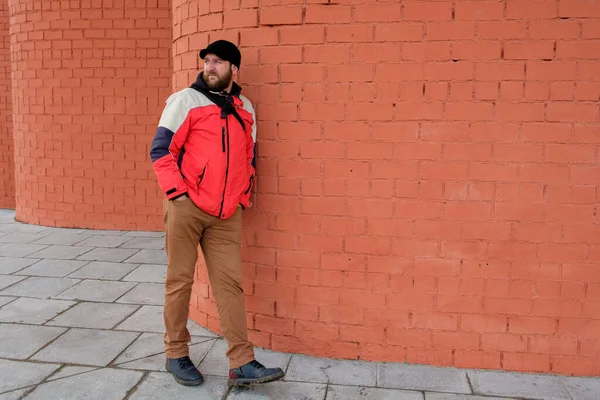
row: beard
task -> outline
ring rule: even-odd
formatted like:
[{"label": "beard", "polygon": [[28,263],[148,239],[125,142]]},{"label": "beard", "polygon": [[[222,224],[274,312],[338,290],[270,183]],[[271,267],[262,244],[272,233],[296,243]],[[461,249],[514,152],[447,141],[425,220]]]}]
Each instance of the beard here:
[{"label": "beard", "polygon": [[230,69],[224,76],[220,76],[215,73],[207,74],[205,73],[204,81],[209,89],[216,92],[221,92],[225,90],[229,85],[231,81],[232,77],[232,70]]}]

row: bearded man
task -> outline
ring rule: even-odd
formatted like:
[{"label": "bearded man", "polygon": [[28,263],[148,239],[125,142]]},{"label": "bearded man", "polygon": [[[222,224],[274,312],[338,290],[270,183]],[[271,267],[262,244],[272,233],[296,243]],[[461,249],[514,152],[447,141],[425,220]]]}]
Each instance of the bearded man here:
[{"label": "bearded man", "polygon": [[217,304],[220,326],[228,345],[226,355],[229,360],[229,384],[234,386],[269,382],[283,378],[284,374],[281,368],[266,368],[255,360],[253,346],[248,340],[245,308],[242,287],[241,238],[242,211],[250,206],[250,197],[255,175],[256,120],[253,107],[234,80],[238,76],[241,60],[240,50],[230,41],[218,40],[199,52],[204,66],[193,85],[171,95],[167,100],[151,146],[150,155],[159,185],[165,195],[163,206],[166,237],[167,269],[164,308],[166,367],[178,383],[185,385],[200,385],[204,378],[189,357],[190,334],[186,326],[189,316],[189,306],[199,243],[203,253],[213,294]]}]

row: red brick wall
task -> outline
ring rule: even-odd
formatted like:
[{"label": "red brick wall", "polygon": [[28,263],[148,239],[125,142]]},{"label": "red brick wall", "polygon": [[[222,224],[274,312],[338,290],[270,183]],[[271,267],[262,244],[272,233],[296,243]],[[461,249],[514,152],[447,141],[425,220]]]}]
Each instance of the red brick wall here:
[{"label": "red brick wall", "polygon": [[12,133],[12,102],[11,83],[9,23],[8,4],[8,0],[1,0],[0,3],[0,208],[14,208],[15,204],[14,169],[14,154]]},{"label": "red brick wall", "polygon": [[124,2],[21,0],[11,2],[11,38],[16,95],[14,128],[16,152],[16,182],[17,218],[25,222],[56,226],[131,229],[160,228],[161,196],[153,174],[148,151],[164,101],[171,92],[171,74],[172,21],[169,0],[128,1]]},{"label": "red brick wall", "polygon": [[[252,339],[259,345],[278,350],[354,359],[401,361],[462,367],[600,375],[600,217],[597,210],[599,195],[600,2],[583,0],[413,1],[396,2],[300,1],[212,0],[208,2],[180,1],[174,4],[174,79],[177,89],[188,85],[199,69],[197,51],[208,42],[223,36],[241,45],[243,90],[257,107],[259,150],[256,208],[245,215],[245,288]],[[204,271],[200,269],[193,302],[195,319],[218,331],[215,307]]]}]

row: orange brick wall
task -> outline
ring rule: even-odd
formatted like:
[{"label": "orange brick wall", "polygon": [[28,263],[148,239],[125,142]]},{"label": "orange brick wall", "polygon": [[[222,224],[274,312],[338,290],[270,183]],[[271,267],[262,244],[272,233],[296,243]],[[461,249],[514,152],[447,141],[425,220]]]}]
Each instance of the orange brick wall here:
[{"label": "orange brick wall", "polygon": [[172,20],[169,0],[115,1],[79,1],[19,0],[10,2],[11,34],[15,94],[14,115],[14,132],[16,152],[16,203],[17,219],[30,223],[56,226],[131,229],[157,229],[160,225],[161,199],[147,152],[165,99],[171,92],[171,76]]},{"label": "orange brick wall", "polygon": [[[187,87],[199,69],[197,50],[216,38],[227,38],[241,45],[244,92],[257,106],[259,148],[256,208],[245,215],[245,289],[252,338],[258,345],[277,350],[345,358],[585,375],[600,374],[600,237],[599,194],[600,3],[586,0],[363,1],[345,1],[214,0],[202,2],[180,1],[174,3],[174,87]],[[204,270],[200,269],[192,303],[196,320],[218,331],[217,315]]]},{"label": "orange brick wall", "polygon": [[0,208],[14,208],[15,204],[14,171],[14,154],[12,134],[12,106],[11,79],[10,56],[9,22],[8,5],[8,0],[0,0]]}]

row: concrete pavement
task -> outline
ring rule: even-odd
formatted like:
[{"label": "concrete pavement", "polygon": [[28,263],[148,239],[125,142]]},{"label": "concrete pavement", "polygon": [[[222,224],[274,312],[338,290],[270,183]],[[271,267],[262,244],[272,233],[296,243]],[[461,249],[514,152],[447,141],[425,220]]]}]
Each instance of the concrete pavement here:
[{"label": "concrete pavement", "polygon": [[52,228],[16,223],[13,210],[0,210],[0,400],[19,399],[178,399],[220,399],[387,400],[495,400],[501,399],[600,400],[600,379],[468,370],[399,364],[325,359],[256,349],[257,359],[265,364],[282,367],[287,372],[284,380],[248,389],[231,389],[227,387],[227,363],[224,340],[191,321],[189,327],[192,334],[191,357],[206,378],[205,383],[197,388],[178,385],[164,369],[162,308],[163,300],[163,283],[166,271],[163,234],[152,232],[103,231]]}]

